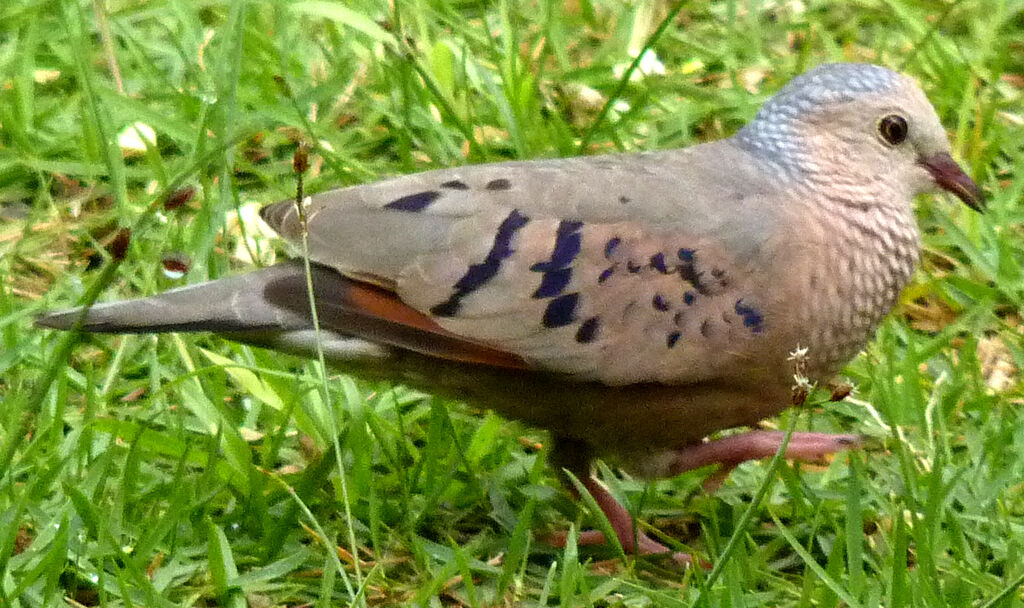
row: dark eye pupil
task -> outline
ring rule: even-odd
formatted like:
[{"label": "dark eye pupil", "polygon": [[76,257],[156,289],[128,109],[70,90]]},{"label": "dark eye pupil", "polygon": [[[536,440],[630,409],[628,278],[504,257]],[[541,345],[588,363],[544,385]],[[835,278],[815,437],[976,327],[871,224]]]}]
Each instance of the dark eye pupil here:
[{"label": "dark eye pupil", "polygon": [[879,125],[879,131],[883,138],[891,145],[897,145],[901,143],[906,139],[908,131],[908,126],[906,121],[903,117],[896,115],[888,115],[883,118]]}]

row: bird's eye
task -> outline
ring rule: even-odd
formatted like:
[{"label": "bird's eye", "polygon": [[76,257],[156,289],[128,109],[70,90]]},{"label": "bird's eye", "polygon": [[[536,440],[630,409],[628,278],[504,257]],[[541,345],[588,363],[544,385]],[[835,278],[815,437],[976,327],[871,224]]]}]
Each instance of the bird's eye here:
[{"label": "bird's eye", "polygon": [[898,145],[906,140],[908,133],[908,126],[907,121],[901,116],[893,114],[883,117],[878,124],[878,130],[880,135],[884,141],[893,146]]}]

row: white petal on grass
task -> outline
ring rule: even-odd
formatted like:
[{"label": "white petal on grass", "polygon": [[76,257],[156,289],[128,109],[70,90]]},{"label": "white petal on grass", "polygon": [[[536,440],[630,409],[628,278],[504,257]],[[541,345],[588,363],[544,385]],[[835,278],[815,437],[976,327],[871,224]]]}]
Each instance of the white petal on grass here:
[{"label": "white petal on grass", "polygon": [[[644,76],[657,75],[663,75],[667,72],[663,63],[662,63],[653,49],[647,49],[641,56],[640,62],[635,70],[630,74],[630,81],[636,81],[641,80]],[[615,64],[612,71],[615,78],[621,78],[631,63]],[[636,57],[635,52],[631,51],[630,53],[632,57]]]},{"label": "white petal on grass", "polygon": [[641,57],[640,63],[638,67],[639,71],[646,75],[664,75],[666,72],[664,64],[660,60],[652,49],[647,49]]},{"label": "white petal on grass", "polygon": [[156,133],[154,129],[145,123],[140,122],[136,122],[127,126],[118,134],[117,139],[118,145],[121,150],[123,155],[130,156],[144,153],[148,146],[154,146],[156,143]]}]

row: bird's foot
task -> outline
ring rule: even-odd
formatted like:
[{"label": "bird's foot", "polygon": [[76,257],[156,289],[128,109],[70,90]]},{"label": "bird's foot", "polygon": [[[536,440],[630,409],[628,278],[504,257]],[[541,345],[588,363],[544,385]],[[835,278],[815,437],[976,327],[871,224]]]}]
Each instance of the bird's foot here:
[{"label": "bird's foot", "polygon": [[[692,565],[694,559],[690,554],[673,551],[668,547],[651,538],[641,530],[635,529],[633,518],[623,505],[617,500],[600,481],[591,476],[581,481],[607,519],[625,553],[636,555],[658,555],[667,554],[677,563],[688,566]],[[596,530],[587,530],[580,533],[577,542],[580,546],[605,544],[607,540],[603,532]],[[551,543],[555,546],[564,546],[566,542],[566,535],[563,531],[550,538]]]}]

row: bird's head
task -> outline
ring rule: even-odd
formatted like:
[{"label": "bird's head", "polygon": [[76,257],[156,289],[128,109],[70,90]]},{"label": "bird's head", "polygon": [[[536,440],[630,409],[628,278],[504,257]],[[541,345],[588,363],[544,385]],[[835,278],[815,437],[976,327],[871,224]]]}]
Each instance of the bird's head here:
[{"label": "bird's head", "polygon": [[765,103],[754,120],[737,134],[737,140],[745,147],[781,166],[794,178],[813,180],[824,186],[832,186],[845,195],[855,195],[858,188],[873,188],[880,185],[912,196],[920,192],[944,190],[952,193],[973,209],[982,210],[982,191],[951,157],[948,138],[933,107],[917,84],[910,78],[879,66],[847,63],[822,65],[795,78]]}]

